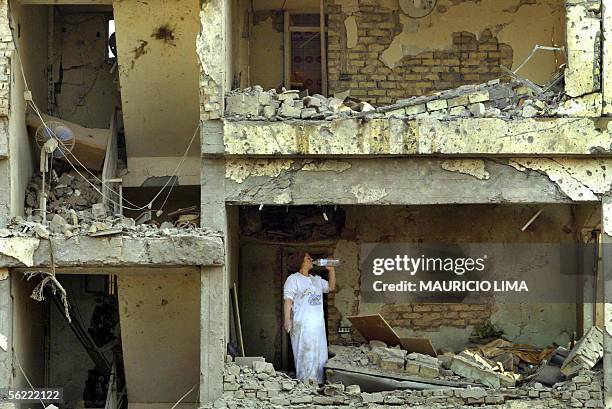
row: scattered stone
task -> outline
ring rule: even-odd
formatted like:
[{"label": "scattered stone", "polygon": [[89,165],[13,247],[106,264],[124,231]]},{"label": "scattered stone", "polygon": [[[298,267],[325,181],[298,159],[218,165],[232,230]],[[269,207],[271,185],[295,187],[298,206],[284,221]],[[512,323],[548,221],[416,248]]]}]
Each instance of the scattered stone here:
[{"label": "scattered stone", "polygon": [[92,204],[92,209],[91,209],[94,219],[102,219],[106,217],[106,209],[103,203],[97,203],[93,205]]},{"label": "scattered stone", "polygon": [[65,230],[65,227],[67,223],[65,219],[61,216],[59,214],[55,214],[51,220],[50,225],[50,230],[55,233],[62,233],[62,235]]},{"label": "scattered stone", "polygon": [[477,103],[471,104],[469,107],[470,112],[475,116],[478,117],[483,116],[485,112],[485,106],[483,103],[479,102]]}]

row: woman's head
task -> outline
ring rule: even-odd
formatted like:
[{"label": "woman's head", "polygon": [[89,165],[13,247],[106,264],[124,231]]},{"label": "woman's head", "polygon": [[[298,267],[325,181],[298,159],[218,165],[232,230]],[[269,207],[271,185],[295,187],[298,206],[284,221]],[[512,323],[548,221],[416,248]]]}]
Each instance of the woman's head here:
[{"label": "woman's head", "polygon": [[313,260],[309,253],[301,251],[298,251],[291,256],[289,262],[289,266],[291,271],[301,271],[299,270],[309,271],[313,266]]}]

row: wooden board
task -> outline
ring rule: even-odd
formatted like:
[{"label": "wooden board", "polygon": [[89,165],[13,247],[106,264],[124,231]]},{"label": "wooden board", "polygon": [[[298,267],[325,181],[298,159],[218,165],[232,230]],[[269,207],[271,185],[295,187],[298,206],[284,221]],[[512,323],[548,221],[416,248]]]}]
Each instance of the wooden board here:
[{"label": "wooden board", "polygon": [[400,338],[379,313],[374,315],[350,316],[346,318],[353,324],[351,325],[364,337],[366,341],[376,340],[384,342],[391,347],[396,346],[400,344]]},{"label": "wooden board", "polygon": [[401,347],[409,353],[415,352],[418,353],[432,356],[437,357],[436,351],[432,343],[429,339],[425,338],[411,337],[404,338],[400,338],[400,343]]}]

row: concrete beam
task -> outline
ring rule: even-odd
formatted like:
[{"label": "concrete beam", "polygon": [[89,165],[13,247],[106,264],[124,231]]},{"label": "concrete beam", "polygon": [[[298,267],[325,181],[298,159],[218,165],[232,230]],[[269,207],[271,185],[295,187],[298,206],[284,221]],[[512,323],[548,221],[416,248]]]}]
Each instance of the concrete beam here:
[{"label": "concrete beam", "polygon": [[357,119],[348,119],[332,121],[285,121],[279,122],[233,121],[226,120],[224,124],[224,136],[225,154],[240,156],[250,155],[272,156],[285,155],[289,156],[306,155],[320,156],[415,155],[484,156],[532,156],[536,151],[538,155],[566,156],[585,155],[612,156],[612,135],[607,120],[587,118],[531,118],[508,120],[497,118],[467,118],[444,121],[428,118],[409,120],[390,118],[365,121]]},{"label": "concrete beam", "polygon": [[[94,267],[167,266],[193,266],[222,265],[224,261],[223,240],[217,236],[199,236],[187,234],[167,237],[138,238],[120,235],[103,238],[95,238],[87,236],[76,236],[69,239],[52,237],[55,265],[61,267]],[[0,267],[49,267],[51,250],[48,240],[40,240],[36,238],[26,238],[18,240],[14,238],[2,238],[0,242]]]},{"label": "concrete beam", "polygon": [[565,91],[569,96],[575,97],[601,90],[601,26],[600,4],[599,0],[595,1],[568,0],[566,6],[566,35],[568,60],[565,75]]},{"label": "concrete beam", "polygon": [[604,286],[604,353],[603,357],[604,371],[604,405],[606,409],[612,408],[612,196],[605,196],[602,200],[602,263]]},{"label": "concrete beam", "polygon": [[452,160],[416,158],[320,160],[266,159],[227,159],[225,178],[225,194],[227,202],[237,204],[303,205],[308,204],[395,204],[400,205],[462,203],[564,203],[572,201],[542,172],[517,170],[505,163],[491,160]]},{"label": "concrete beam", "polygon": [[0,388],[7,388],[12,386],[13,372],[12,334],[13,322],[12,308],[11,285],[10,276],[7,269],[0,269]]}]

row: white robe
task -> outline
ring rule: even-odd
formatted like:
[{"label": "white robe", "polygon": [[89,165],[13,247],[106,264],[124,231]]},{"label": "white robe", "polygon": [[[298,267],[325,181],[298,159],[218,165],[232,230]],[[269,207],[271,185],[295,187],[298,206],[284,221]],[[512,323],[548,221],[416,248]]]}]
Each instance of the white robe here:
[{"label": "white robe", "polygon": [[296,378],[303,381],[311,379],[320,384],[324,383],[324,365],[328,358],[328,352],[323,309],[323,293],[329,293],[329,285],[327,281],[318,276],[305,276],[299,272],[291,275],[286,280],[283,293],[284,299],[289,299],[293,301],[293,325],[290,332],[296,370]]}]

